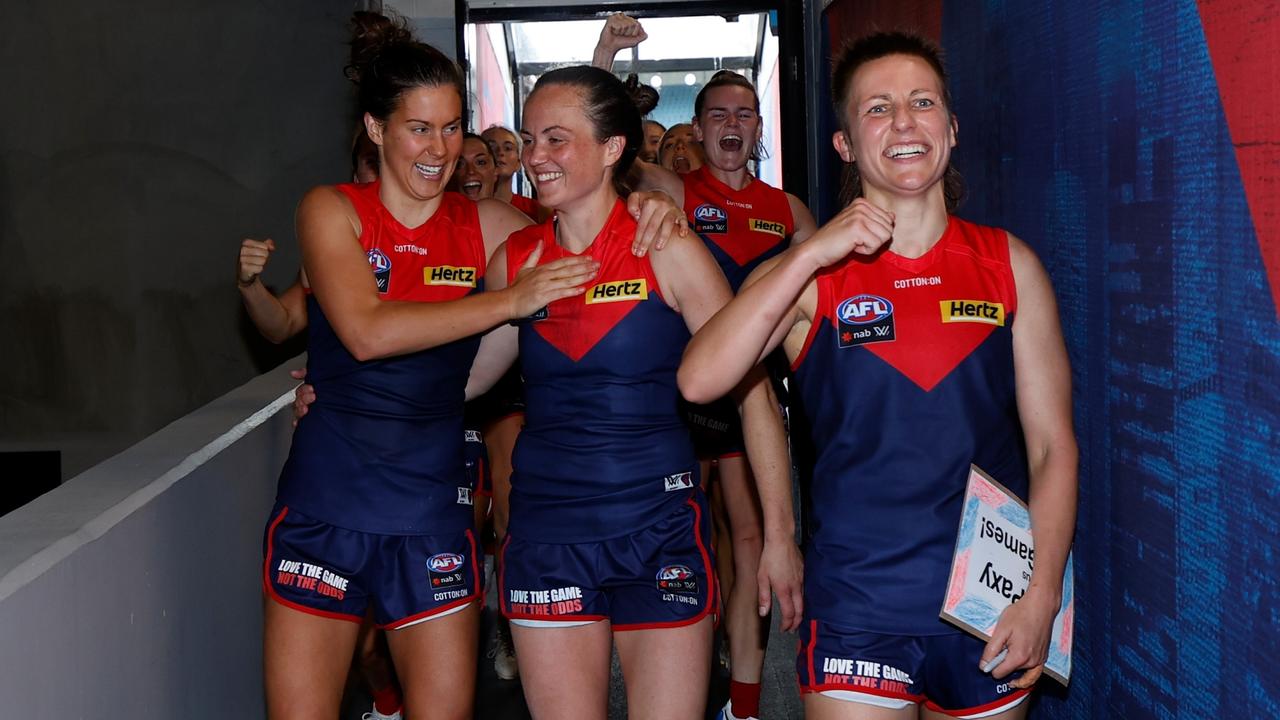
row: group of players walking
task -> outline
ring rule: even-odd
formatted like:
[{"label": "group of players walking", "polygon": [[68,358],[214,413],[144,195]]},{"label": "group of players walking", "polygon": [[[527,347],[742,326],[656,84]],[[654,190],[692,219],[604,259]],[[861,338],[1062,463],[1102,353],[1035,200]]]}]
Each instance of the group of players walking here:
[{"label": "group of players walking", "polygon": [[[1011,234],[952,216],[960,190],[949,160],[958,132],[939,51],[917,36],[881,32],[847,46],[834,64],[833,93],[841,127],[832,140],[848,171],[848,206],[821,229],[800,200],[752,176],[762,132],[758,94],[746,77],[718,72],[697,96],[690,141],[673,137],[663,166],[665,139],[646,128],[628,87],[603,67],[567,67],[543,74],[524,105],[519,134],[495,127],[482,138],[464,132],[462,79],[454,62],[383,16],[358,13],[350,74],[357,82],[365,132],[352,152],[358,182],[311,189],[296,212],[303,267],[298,284],[276,298],[257,279],[274,244],[245,241],[238,280],[250,315],[273,340],[308,328],[308,384],[264,540],[266,690],[270,718],[335,717],[355,651],[375,697],[372,717],[463,718],[472,716],[484,549],[480,532],[493,496],[499,604],[510,628],[526,700],[534,718],[605,718],[611,653],[619,653],[632,718],[701,718],[710,677],[713,623],[723,614],[733,677],[724,719],[758,717],[767,616],[776,595],[782,629],[801,631],[796,665],[807,716],[812,718],[1021,717],[1046,653],[1074,523],[1076,476],[1069,370],[1050,283],[1032,250]],[[1029,588],[985,644],[938,620],[969,465],[976,463],[1030,503],[1037,561]],[[778,394],[788,391],[804,410],[816,455],[804,557],[797,550],[787,442]],[[597,57],[643,41],[640,23],[618,14],[607,21]],[[538,200],[508,194],[520,163]],[[956,301],[998,308],[978,318],[946,311]],[[478,451],[481,425],[491,429],[488,461]]]}]

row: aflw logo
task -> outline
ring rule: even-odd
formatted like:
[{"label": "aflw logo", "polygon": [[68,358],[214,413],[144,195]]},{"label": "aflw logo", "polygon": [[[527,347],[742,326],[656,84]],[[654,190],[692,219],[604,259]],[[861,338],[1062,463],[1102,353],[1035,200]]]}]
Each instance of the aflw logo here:
[{"label": "aflw logo", "polygon": [[775,235],[779,237],[785,237],[785,225],[779,222],[773,222],[752,218],[749,222],[749,229],[753,231],[763,232]]},{"label": "aflw logo", "polygon": [[641,300],[647,297],[647,280],[642,279],[625,280],[598,284],[592,287],[586,294],[586,304]]},{"label": "aflw logo", "polygon": [[999,326],[1004,326],[1006,317],[1003,304],[976,300],[940,300],[941,319],[942,323],[965,322],[972,322],[989,324]]},{"label": "aflw logo", "polygon": [[476,267],[429,266],[424,268],[424,285],[442,285],[466,287],[476,287]]}]

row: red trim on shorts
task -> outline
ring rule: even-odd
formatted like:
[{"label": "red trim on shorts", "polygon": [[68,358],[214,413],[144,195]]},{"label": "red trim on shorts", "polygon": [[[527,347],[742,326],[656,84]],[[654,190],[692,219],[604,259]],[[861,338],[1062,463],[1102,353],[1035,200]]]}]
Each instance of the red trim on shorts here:
[{"label": "red trim on shorts", "polygon": [[396,630],[405,625],[453,610],[467,603],[473,602],[483,595],[481,584],[480,571],[477,564],[476,543],[471,530],[467,529],[465,533],[471,549],[473,572],[473,592],[468,596],[460,599],[445,606],[426,611],[382,625],[378,625],[378,629],[389,630]]},{"label": "red trim on shorts", "polygon": [[953,717],[958,717],[1000,709],[1021,700],[1031,692],[1031,688],[1025,688],[990,703],[970,708],[951,710],[945,709],[930,700],[926,700],[925,705],[927,709]]},{"label": "red trim on shorts", "polygon": [[[610,619],[605,615],[549,615],[515,614],[508,613],[504,610],[501,615],[509,620],[518,620],[554,623],[591,623]],[[567,629],[552,626],[546,629]]]},{"label": "red trim on shorts", "polygon": [[322,610],[305,606],[288,600],[277,593],[270,578],[274,533],[277,527],[285,518],[288,512],[288,507],[284,506],[279,515],[271,524],[268,531],[267,548],[263,566],[264,593],[274,601],[290,609],[323,618],[353,622],[359,624],[363,623],[364,617]]},{"label": "red trim on shorts", "polygon": [[[810,631],[810,641],[806,650],[808,671],[809,680],[812,684],[816,679],[814,656],[818,633],[818,620],[811,620]],[[801,689],[802,695],[806,690],[804,684],[801,682]]]},{"label": "red trim on shorts", "polygon": [[710,560],[710,556],[704,544],[700,533],[701,519],[701,509],[692,497],[686,499],[686,504],[694,509],[693,530],[696,544],[701,555],[707,575],[708,595],[703,609],[699,614],[689,619],[667,622],[630,624],[626,625],[613,625],[613,631],[628,631],[650,629],[662,629],[677,628],[695,624],[712,613],[717,601],[716,594],[718,578]]},{"label": "red trim on shorts", "polygon": [[718,455],[715,459],[717,460],[721,460],[744,457],[745,453],[744,451],[739,451],[735,450]]},{"label": "red trim on shorts", "polygon": [[483,579],[483,574],[478,562],[478,554],[476,541],[471,529],[467,529],[465,533],[471,548],[473,571],[474,584],[475,592],[473,597],[478,597],[482,598],[484,596]]},{"label": "red trim on shorts", "polygon": [[833,683],[805,686],[801,686],[801,694],[820,693],[828,691],[843,691],[907,701],[918,704],[926,701],[926,697],[922,695],[913,695],[905,693],[899,693],[873,688],[862,687],[850,684]]},{"label": "red trim on shorts", "polygon": [[471,594],[471,596],[460,599],[448,605],[430,610],[411,616],[397,620],[387,624],[377,625],[377,628],[383,630],[396,630],[415,622],[431,618],[469,603],[475,602],[476,596]]}]

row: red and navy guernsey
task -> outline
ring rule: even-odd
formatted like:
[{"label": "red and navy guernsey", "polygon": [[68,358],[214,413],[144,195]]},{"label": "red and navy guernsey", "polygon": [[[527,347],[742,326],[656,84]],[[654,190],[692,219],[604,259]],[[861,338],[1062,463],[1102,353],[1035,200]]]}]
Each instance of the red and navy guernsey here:
[{"label": "red and navy guernsey", "polygon": [[[635,258],[630,249],[637,226],[619,200],[599,234],[583,253],[597,260],[601,267],[584,294],[550,303],[544,316],[520,327],[520,358],[527,402],[526,422],[514,450],[510,522],[513,535],[544,543],[568,543],[616,538],[649,527],[685,505],[699,481],[692,446],[677,405],[676,371],[690,335],[683,318],[664,301],[648,258]],[[572,255],[556,243],[554,221],[516,231],[506,242],[509,281],[541,242],[543,249],[540,265]]]},{"label": "red and navy guernsey", "polygon": [[1027,464],[1015,396],[1012,330],[1018,307],[1006,232],[951,218],[940,241],[922,257],[910,259],[886,251],[870,259],[856,255],[817,275],[817,312],[802,352],[792,365],[818,452],[812,487],[814,526],[806,557],[806,612],[812,619],[885,634],[931,635],[955,632],[939,619],[970,463],[975,463],[1025,500],[1028,487]]},{"label": "red and navy guernsey", "polygon": [[[318,398],[298,425],[278,488],[278,502],[337,527],[380,534],[435,534],[461,531],[472,526],[472,506],[463,502],[459,488],[465,487],[463,408],[465,384],[480,341],[477,335],[414,353],[360,362],[344,347],[313,296],[308,296],[308,382],[314,384]],[[409,229],[396,220],[378,199],[379,183],[337,185],[353,204],[361,224],[360,242],[367,255],[382,301],[435,302],[455,300],[483,290],[486,258],[476,205],[460,194],[445,192],[439,209],[423,225]]]}]

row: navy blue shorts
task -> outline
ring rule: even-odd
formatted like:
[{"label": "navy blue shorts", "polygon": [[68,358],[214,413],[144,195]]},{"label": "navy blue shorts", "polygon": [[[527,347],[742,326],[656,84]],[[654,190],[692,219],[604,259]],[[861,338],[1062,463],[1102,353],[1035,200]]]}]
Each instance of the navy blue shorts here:
[{"label": "navy blue shorts", "polygon": [[809,620],[801,625],[799,651],[796,665],[802,693],[818,692],[829,697],[885,707],[904,707],[909,704],[924,704],[928,709],[959,718],[977,718],[1008,710],[1023,701],[1030,692],[1009,686],[1021,673],[1015,673],[998,680],[980,670],[979,663],[986,643],[961,632],[935,636],[905,636],[880,634],[840,627],[815,620]]},{"label": "navy blue shorts", "polygon": [[536,626],[566,626],[609,619],[615,631],[677,627],[693,624],[717,610],[718,591],[710,547],[710,526],[704,497],[699,493],[678,510],[652,526],[635,533],[598,542],[567,544],[548,544],[509,535],[500,554],[499,595],[503,614],[517,624]]},{"label": "navy blue shorts", "polygon": [[462,609],[482,594],[481,570],[483,561],[471,530],[439,535],[414,536],[369,534],[333,526],[279,505],[273,511],[264,538],[264,591],[274,600],[290,608],[322,617],[362,622],[371,604],[378,627],[396,629]]}]

